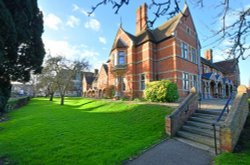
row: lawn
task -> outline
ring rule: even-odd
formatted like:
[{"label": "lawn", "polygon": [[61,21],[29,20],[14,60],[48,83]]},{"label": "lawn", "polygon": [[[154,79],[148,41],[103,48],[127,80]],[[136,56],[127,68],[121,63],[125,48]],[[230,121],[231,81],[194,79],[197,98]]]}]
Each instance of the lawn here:
[{"label": "lawn", "polygon": [[[250,114],[249,114],[243,131],[241,134],[240,138],[236,147],[236,151],[232,153],[224,153],[216,157],[215,162],[216,165],[249,165],[250,163]],[[249,100],[248,99],[250,105],[250,98]]]},{"label": "lawn", "polygon": [[170,114],[172,110],[165,106],[156,105],[136,104],[119,101],[115,102],[77,98],[66,98],[64,107],[59,105],[60,100],[55,98],[53,102],[49,102],[48,99],[40,98],[35,98],[26,106],[12,112],[8,114],[8,121],[0,123],[0,156],[11,164],[47,164],[45,165],[54,164],[86,164],[90,165],[95,164],[122,164],[122,162],[139,153],[146,148],[158,142],[166,137],[164,130],[164,121],[165,115]]}]

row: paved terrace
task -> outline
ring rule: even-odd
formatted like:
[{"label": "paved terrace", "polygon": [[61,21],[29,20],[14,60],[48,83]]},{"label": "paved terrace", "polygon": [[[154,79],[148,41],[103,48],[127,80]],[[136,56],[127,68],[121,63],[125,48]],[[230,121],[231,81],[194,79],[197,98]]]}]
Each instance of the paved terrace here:
[{"label": "paved terrace", "polygon": [[[162,142],[154,146],[136,158],[124,162],[125,165],[209,165],[213,164],[213,154],[207,150],[203,150],[182,142],[175,139],[170,139]],[[201,101],[201,106],[199,107],[203,110],[214,110],[218,111],[223,109],[225,104],[227,100],[225,99],[207,99]],[[156,103],[157,104],[169,106],[174,108],[178,107],[179,103]]]}]

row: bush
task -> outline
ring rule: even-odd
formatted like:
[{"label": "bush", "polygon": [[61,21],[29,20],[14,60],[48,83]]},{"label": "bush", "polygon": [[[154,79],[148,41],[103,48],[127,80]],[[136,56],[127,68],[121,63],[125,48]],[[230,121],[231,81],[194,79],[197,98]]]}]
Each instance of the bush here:
[{"label": "bush", "polygon": [[144,92],[144,95],[145,99],[154,102],[173,102],[177,100],[179,98],[177,85],[168,80],[160,80],[162,81],[157,81],[151,82],[146,84],[146,88]]},{"label": "bush", "polygon": [[14,98],[10,98],[5,108],[5,112],[7,112],[11,110],[19,108],[27,104],[30,99],[28,96],[24,96],[26,97]]},{"label": "bush", "polygon": [[113,85],[111,85],[107,87],[106,90],[105,98],[113,98],[115,94],[115,86]]}]

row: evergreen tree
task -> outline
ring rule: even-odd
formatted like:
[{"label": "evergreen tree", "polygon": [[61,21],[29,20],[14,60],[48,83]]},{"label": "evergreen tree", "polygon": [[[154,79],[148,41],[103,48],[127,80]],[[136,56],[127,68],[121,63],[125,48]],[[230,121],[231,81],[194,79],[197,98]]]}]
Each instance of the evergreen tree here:
[{"label": "evergreen tree", "polygon": [[5,106],[10,96],[11,88],[11,81],[16,81],[25,82],[29,81],[31,72],[35,74],[41,72],[42,67],[41,67],[45,53],[44,46],[42,41],[41,36],[43,32],[43,17],[42,13],[39,9],[36,0],[0,0],[0,66],[0,113],[4,111]]}]

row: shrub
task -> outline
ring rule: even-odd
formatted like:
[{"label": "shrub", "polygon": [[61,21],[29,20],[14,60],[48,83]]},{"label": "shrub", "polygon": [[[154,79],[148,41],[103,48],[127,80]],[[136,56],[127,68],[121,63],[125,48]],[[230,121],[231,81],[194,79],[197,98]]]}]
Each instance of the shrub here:
[{"label": "shrub", "polygon": [[115,94],[115,86],[113,85],[111,85],[106,88],[106,92],[105,97],[108,98],[113,98]]},{"label": "shrub", "polygon": [[19,108],[27,104],[30,99],[28,96],[26,96],[24,97],[14,98],[10,98],[7,104],[6,103],[5,112],[7,112],[11,110]]},{"label": "shrub", "polygon": [[172,102],[176,101],[179,97],[178,92],[177,85],[168,80],[163,80],[159,81],[156,81],[148,83],[147,82],[146,88],[144,92],[144,95],[145,99],[150,101],[157,102]]}]

